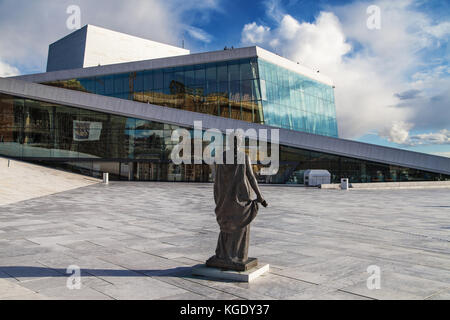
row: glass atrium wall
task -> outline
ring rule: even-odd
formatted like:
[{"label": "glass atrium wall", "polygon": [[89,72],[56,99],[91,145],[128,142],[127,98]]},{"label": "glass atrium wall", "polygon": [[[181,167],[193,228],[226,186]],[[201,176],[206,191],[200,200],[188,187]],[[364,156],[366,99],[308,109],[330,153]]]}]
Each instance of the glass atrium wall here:
[{"label": "glass atrium wall", "polygon": [[113,97],[175,108],[257,123],[264,123],[256,59],[245,59],[232,61],[144,71],[79,79],[57,81],[45,84],[59,87]]},{"label": "glass atrium wall", "polygon": [[[112,179],[122,180],[212,182],[212,168],[208,165],[174,165],[169,158],[175,144],[171,139],[172,132],[179,127],[172,125],[114,115],[50,103],[26,99],[0,94],[0,155],[28,161],[34,161],[54,167],[60,167],[95,177],[101,177],[102,172],[109,172]],[[325,169],[331,172],[333,182],[339,182],[341,177],[347,177],[353,182],[416,181],[450,180],[450,176],[338,156],[293,148],[280,145],[280,169],[277,175],[268,177],[258,175],[260,164],[254,166],[259,181],[263,183],[287,183],[302,184],[304,169]],[[210,143],[202,143],[205,147]]]},{"label": "glass atrium wall", "polygon": [[265,124],[277,127],[323,135],[327,136],[338,137],[338,132],[333,88],[289,70],[283,68],[258,58],[258,60]]},{"label": "glass atrium wall", "polygon": [[51,82],[45,84],[69,89],[175,108],[272,126],[334,137],[338,136],[333,88],[260,59],[253,58],[232,61],[137,72]]}]

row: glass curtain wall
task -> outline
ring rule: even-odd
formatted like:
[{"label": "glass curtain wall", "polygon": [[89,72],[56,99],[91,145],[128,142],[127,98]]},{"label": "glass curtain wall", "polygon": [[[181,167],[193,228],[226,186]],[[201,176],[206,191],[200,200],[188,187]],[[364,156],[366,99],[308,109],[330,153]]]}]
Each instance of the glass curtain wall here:
[{"label": "glass curtain wall", "polygon": [[[172,132],[179,127],[168,124],[120,116],[0,94],[0,155],[28,161],[34,161],[54,167],[60,167],[100,178],[102,172],[109,172],[112,179],[151,181],[167,181],[212,182],[212,167],[206,164],[196,165],[174,165],[170,160],[170,155],[176,143],[171,140]],[[280,170],[276,175],[268,177],[258,175],[261,167],[258,163],[253,166],[261,183],[288,183],[303,184],[303,170],[312,169],[326,169],[332,173],[332,181],[338,183],[341,177],[347,177],[353,182],[425,181],[442,180],[450,180],[450,176],[407,168],[394,166],[283,146],[280,146]],[[204,142],[202,146],[207,147],[210,142]]]},{"label": "glass curtain wall", "polygon": [[48,85],[102,95],[186,110],[251,122],[264,123],[259,85],[257,63],[255,58],[214,63],[136,72],[79,79],[65,80],[46,83]]},{"label": "glass curtain wall", "polygon": [[313,80],[304,76],[258,58],[260,81],[264,114],[265,124],[277,127],[333,137],[338,137],[338,132],[333,88],[329,86]]},{"label": "glass curtain wall", "polygon": [[260,59],[252,58],[214,63],[136,72],[51,82],[48,85],[146,103],[202,113],[294,130],[335,137],[338,136],[333,88]]}]

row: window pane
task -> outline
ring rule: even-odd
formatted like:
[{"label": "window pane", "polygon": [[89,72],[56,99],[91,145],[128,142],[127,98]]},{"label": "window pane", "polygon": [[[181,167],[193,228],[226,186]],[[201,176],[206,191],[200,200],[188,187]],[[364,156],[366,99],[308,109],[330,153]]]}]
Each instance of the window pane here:
[{"label": "window pane", "polygon": [[105,95],[113,95],[114,93],[114,77],[112,76],[107,76],[104,78],[105,86]]},{"label": "window pane", "polygon": [[185,76],[186,86],[191,86],[195,85],[195,74],[194,70],[186,70],[185,72]]},{"label": "window pane", "polygon": [[137,92],[142,92],[144,88],[144,72],[137,72],[135,76],[134,87],[134,91]]},{"label": "window pane", "polygon": [[215,65],[209,65],[206,69],[206,80],[209,81],[216,81],[217,79],[217,69]]},{"label": "window pane", "polygon": [[94,78],[87,78],[85,79],[80,79],[79,81],[83,91],[91,93],[94,93],[95,91],[95,82]]},{"label": "window pane", "polygon": [[170,88],[172,81],[176,80],[175,79],[175,73],[171,72],[165,72],[164,75],[164,88]]},{"label": "window pane", "polygon": [[240,68],[238,63],[232,63],[231,65],[230,63],[228,67],[229,81],[233,81],[240,80]]},{"label": "window pane", "polygon": [[183,71],[178,71],[176,72],[175,73],[175,81],[184,86],[185,84],[185,72]]},{"label": "window pane", "polygon": [[250,61],[246,61],[241,63],[240,68],[241,76],[241,80],[245,80],[254,79],[255,77],[253,67],[250,63]]},{"label": "window pane", "polygon": [[245,80],[247,81],[242,81],[241,84],[242,91],[241,98],[242,101],[250,101],[255,100],[255,96],[254,98],[253,93],[252,86],[253,80]]},{"label": "window pane", "polygon": [[121,94],[125,92],[126,90],[125,83],[127,79],[126,75],[120,74],[122,75],[116,75],[114,78],[114,94]]},{"label": "window pane", "polygon": [[203,68],[195,70],[195,84],[197,85],[201,85],[205,83],[205,70],[206,69]]},{"label": "window pane", "polygon": [[229,97],[231,101],[235,102],[239,102],[241,101],[240,88],[240,81],[232,81],[234,82],[230,82],[230,92]]},{"label": "window pane", "polygon": [[164,86],[164,76],[162,71],[160,69],[159,71],[155,71],[153,75],[154,81],[154,89],[162,89]]},{"label": "window pane", "polygon": [[228,81],[228,68],[226,64],[220,64],[222,65],[218,65],[217,70],[217,78],[219,82]]},{"label": "window pane", "polygon": [[149,91],[153,89],[154,89],[154,85],[153,72],[151,71],[145,71],[144,74],[144,91]]}]

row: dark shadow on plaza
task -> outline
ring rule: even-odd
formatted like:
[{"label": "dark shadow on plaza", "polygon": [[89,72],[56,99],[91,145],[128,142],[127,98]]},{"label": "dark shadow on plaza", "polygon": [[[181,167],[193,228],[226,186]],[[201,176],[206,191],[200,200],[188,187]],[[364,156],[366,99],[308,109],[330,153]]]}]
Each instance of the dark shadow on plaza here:
[{"label": "dark shadow on plaza", "polygon": [[[80,273],[81,277],[161,277],[170,277],[200,279],[203,277],[199,276],[192,276],[192,269],[199,265],[194,266],[186,266],[167,269],[149,269],[145,270],[127,269],[100,269],[80,268]],[[0,279],[34,278],[57,278],[55,277],[67,278],[71,276],[74,272],[67,273],[66,269],[31,266],[0,266]],[[219,280],[221,282],[233,282],[226,280]]]}]

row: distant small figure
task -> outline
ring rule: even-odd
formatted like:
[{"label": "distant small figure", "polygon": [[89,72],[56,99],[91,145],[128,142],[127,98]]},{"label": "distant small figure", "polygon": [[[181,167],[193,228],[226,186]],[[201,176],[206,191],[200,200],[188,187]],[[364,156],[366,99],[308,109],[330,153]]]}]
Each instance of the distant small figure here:
[{"label": "distant small figure", "polygon": [[[241,138],[235,135],[229,137],[234,143],[234,160],[233,164],[226,164],[226,152],[224,152],[224,164],[217,164],[216,167],[214,189],[214,195],[216,206],[215,210],[217,221],[220,227],[220,233],[217,245],[216,254],[207,261],[206,266],[239,271],[245,271],[257,265],[257,259],[252,258],[248,259],[248,254],[250,230],[250,224],[255,218],[258,212],[258,203],[260,203],[265,207],[269,206],[262,195],[252,168],[251,160],[248,155],[244,154],[239,155],[238,147]],[[239,164],[238,162],[239,156],[245,156],[245,163]],[[252,199],[252,192],[256,193],[256,200]]]}]

